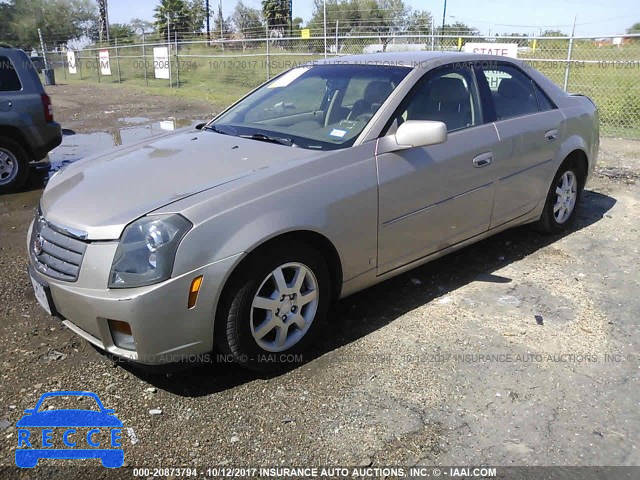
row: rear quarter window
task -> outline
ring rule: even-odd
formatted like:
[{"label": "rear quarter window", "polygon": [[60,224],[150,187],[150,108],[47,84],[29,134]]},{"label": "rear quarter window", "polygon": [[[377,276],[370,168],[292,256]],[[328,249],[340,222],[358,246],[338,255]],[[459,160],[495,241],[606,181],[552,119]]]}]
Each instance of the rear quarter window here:
[{"label": "rear quarter window", "polygon": [[18,91],[22,89],[21,83],[14,65],[8,57],[4,56],[0,56],[0,92],[13,91]]}]

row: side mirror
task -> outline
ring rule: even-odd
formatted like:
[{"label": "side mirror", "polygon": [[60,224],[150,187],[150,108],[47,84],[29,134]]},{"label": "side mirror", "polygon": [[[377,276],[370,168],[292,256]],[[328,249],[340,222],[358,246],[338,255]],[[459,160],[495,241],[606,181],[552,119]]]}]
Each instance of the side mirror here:
[{"label": "side mirror", "polygon": [[418,147],[440,144],[446,142],[447,138],[447,128],[445,123],[437,121],[413,120],[407,120],[399,126],[395,134],[395,141],[399,149]]},{"label": "side mirror", "polygon": [[196,131],[197,130],[202,130],[203,128],[206,124],[207,123],[200,123],[195,126]]}]

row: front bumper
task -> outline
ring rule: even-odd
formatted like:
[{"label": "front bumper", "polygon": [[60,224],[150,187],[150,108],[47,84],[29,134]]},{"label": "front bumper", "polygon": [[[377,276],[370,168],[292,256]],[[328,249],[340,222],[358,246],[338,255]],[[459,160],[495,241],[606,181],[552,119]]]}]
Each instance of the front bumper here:
[{"label": "front bumper", "polygon": [[[108,273],[118,242],[95,242],[88,245],[78,279],[73,283],[53,279],[35,270],[31,264],[30,274],[40,283],[48,287],[55,311],[69,328],[99,348],[119,357],[145,365],[162,365],[176,362],[203,361],[202,355],[213,351],[213,332],[216,306],[225,280],[240,258],[240,254],[217,261],[195,270],[152,286],[127,289],[107,289]],[[108,320],[128,322],[135,342],[135,350],[125,350],[114,343]],[[193,279],[201,274],[203,278],[196,305],[190,310],[187,305],[190,286]]]}]

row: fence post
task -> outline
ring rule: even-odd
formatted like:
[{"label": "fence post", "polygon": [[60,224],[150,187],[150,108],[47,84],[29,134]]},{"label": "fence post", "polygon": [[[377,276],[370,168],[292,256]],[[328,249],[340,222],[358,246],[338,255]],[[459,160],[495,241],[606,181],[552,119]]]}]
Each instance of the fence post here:
[{"label": "fence post", "polygon": [[335,55],[337,56],[339,51],[338,46],[338,34],[339,24],[339,20],[336,20],[336,24],[335,41]]},{"label": "fence post", "polygon": [[99,49],[97,52],[97,60],[96,65],[97,69],[98,83],[102,82],[101,81],[100,72],[101,65],[101,62],[99,54]]},{"label": "fence post", "polygon": [[118,43],[118,39],[116,37],[115,42],[115,52],[117,64],[118,74],[118,79],[119,83],[122,83],[121,74],[120,62],[119,57]]},{"label": "fence post", "polygon": [[432,17],[431,24],[431,51],[434,51],[435,49],[435,34],[433,18]]},{"label": "fence post", "polygon": [[80,55],[81,50],[80,52],[80,50],[77,52],[78,54],[75,59],[78,70],[79,75],[79,79],[82,80],[82,61]]},{"label": "fence post", "polygon": [[269,44],[270,44],[269,31],[268,25],[267,23],[266,30],[266,48],[267,76],[267,81],[270,80],[270,69]]},{"label": "fence post", "polygon": [[574,17],[574,22],[571,37],[569,41],[567,60],[565,68],[565,72],[564,79],[563,89],[565,92],[568,90],[568,86],[570,71],[571,62],[573,45],[574,41],[575,31],[577,17],[578,16]]},{"label": "fence post", "polygon": [[168,14],[167,15],[167,58],[169,70],[169,84],[170,88],[173,88],[172,78],[171,57],[171,52],[170,54],[171,49],[170,26],[170,18]]},{"label": "fence post", "polygon": [[180,89],[180,69],[179,64],[178,47],[177,32],[174,32],[175,46],[176,69],[176,87]]},{"label": "fence post", "polygon": [[64,77],[66,81],[67,78],[67,74],[65,66],[65,58],[64,53],[61,49],[60,51],[61,61],[62,69],[64,73]]},{"label": "fence post", "polygon": [[143,29],[142,36],[142,55],[143,59],[144,77],[146,86],[148,86],[147,67],[146,53],[145,42],[145,33]]}]

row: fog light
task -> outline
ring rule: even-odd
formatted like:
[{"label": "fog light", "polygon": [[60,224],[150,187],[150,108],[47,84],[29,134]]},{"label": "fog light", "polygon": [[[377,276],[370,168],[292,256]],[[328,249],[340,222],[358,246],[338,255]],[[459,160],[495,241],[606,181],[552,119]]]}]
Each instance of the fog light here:
[{"label": "fog light", "polygon": [[198,294],[202,284],[203,276],[198,276],[192,281],[189,293],[188,300],[188,308],[191,309],[195,306],[197,300]]},{"label": "fog light", "polygon": [[123,349],[134,351],[136,346],[132,334],[130,325],[125,322],[113,320],[108,320],[109,325],[113,341],[116,346]]}]

